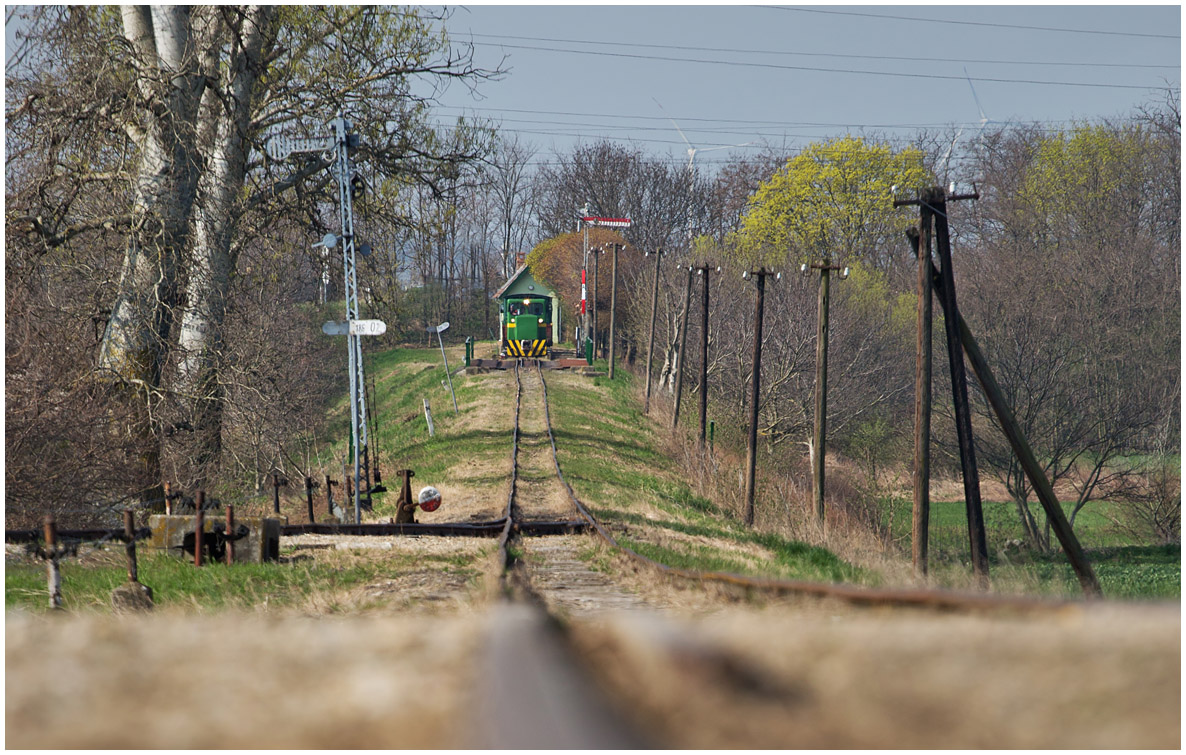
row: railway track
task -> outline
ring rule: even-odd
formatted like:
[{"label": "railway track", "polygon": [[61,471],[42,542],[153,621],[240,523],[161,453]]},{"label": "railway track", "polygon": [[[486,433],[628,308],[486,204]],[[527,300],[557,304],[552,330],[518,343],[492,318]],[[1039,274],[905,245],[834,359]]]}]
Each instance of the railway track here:
[{"label": "railway track", "polygon": [[[542,372],[536,363],[534,374],[516,362],[515,418],[512,438],[511,477],[498,549],[499,581],[504,599],[494,607],[488,626],[477,698],[483,712],[474,731],[474,746],[503,749],[639,749],[650,744],[637,728],[602,692],[581,661],[566,631],[564,616],[598,610],[632,608],[639,603],[587,567],[575,552],[579,544],[571,537],[528,538],[526,525],[572,514],[572,506],[553,489],[560,481],[542,473],[543,437],[551,438]],[[539,388],[524,392],[525,379]]]},{"label": "railway track", "polygon": [[[505,502],[487,504],[480,528],[498,530],[502,598],[483,610],[333,617],[223,615],[142,617],[110,623],[85,615],[76,622],[19,617],[7,634],[9,744],[31,747],[227,747],[430,747],[600,749],[657,746],[684,748],[1173,748],[1180,728],[1180,614],[1176,606],[1155,608],[1104,603],[1024,601],[937,591],[882,591],[677,570],[639,558],[640,573],[693,585],[679,595],[700,594],[695,585],[721,584],[756,596],[755,604],[710,598],[713,610],[688,612],[672,601],[653,611],[600,573],[588,578],[581,557],[596,537],[620,545],[564,480],[549,423],[544,376],[525,368],[516,382],[511,481]],[[582,521],[581,536],[546,534],[549,521]],[[767,593],[799,594],[836,600],[764,601]],[[218,636],[218,656],[178,649],[202,647]],[[864,606],[907,606],[932,610],[864,610]],[[227,685],[226,668],[251,669]],[[220,689],[221,705],[211,705],[210,689]]]}]

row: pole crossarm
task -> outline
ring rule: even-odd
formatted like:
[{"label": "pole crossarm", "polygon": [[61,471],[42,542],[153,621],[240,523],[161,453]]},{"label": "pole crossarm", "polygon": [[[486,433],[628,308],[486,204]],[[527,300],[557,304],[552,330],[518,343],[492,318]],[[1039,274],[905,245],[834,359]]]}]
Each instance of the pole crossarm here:
[{"label": "pole crossarm", "polygon": [[[945,190],[940,189],[943,193],[943,201],[947,202],[973,200],[980,200],[980,195],[978,190],[965,194],[947,194]],[[925,198],[921,196],[917,198],[906,200],[893,200],[893,207],[897,208],[909,206],[921,206],[926,205],[933,211],[935,210]]]}]

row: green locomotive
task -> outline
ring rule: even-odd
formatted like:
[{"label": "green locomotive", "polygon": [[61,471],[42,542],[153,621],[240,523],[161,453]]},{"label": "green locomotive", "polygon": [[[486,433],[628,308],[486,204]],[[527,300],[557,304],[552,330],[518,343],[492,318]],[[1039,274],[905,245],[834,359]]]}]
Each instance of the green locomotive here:
[{"label": "green locomotive", "polygon": [[525,297],[521,299],[508,299],[503,301],[503,310],[501,320],[503,324],[503,342],[505,353],[501,356],[548,358],[553,342],[553,316],[551,299],[539,297]]},{"label": "green locomotive", "polygon": [[560,339],[560,302],[558,296],[551,288],[534,278],[526,266],[520,266],[505,284],[495,294],[499,304],[499,357],[528,357],[550,359],[553,347]]}]

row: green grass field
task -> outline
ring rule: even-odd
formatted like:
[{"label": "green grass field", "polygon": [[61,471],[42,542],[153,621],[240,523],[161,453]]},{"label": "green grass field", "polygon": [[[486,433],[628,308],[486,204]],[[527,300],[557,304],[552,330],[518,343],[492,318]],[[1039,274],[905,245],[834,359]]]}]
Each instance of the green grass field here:
[{"label": "green grass field", "polygon": [[[1093,565],[1106,597],[1126,599],[1179,598],[1181,593],[1181,545],[1153,546],[1134,542],[1131,536],[1115,526],[1109,515],[1121,503],[1096,501],[1088,504],[1076,518],[1075,533]],[[1052,536],[1052,552],[1046,554],[1023,551],[1002,553],[1003,547],[1009,540],[1023,540],[1023,533],[1016,508],[1012,502],[985,501],[983,507],[990,558],[990,569],[995,576],[1028,585],[1033,591],[1045,594],[1079,595],[1080,588],[1072,570]],[[964,500],[954,501],[932,501],[929,541],[932,564],[964,565],[968,562],[970,549]],[[911,529],[911,500],[898,498],[892,501],[891,531],[897,541],[908,543]],[[1031,507],[1040,518],[1040,505]]]},{"label": "green grass field", "polygon": [[[278,608],[297,607],[319,593],[331,595],[386,579],[395,579],[412,568],[430,567],[458,572],[469,578],[479,574],[470,556],[419,555],[414,563],[411,558],[389,550],[380,558],[352,558],[345,556],[321,562],[306,556],[287,554],[280,563],[193,566],[191,561],[164,554],[148,554],[139,558],[139,581],[152,587],[154,602],[159,608],[197,611],[249,610],[262,605]],[[61,563],[63,608],[71,612],[110,611],[111,592],[126,580],[122,547],[105,552],[92,552],[84,563],[68,558]],[[6,607],[40,612],[47,610],[46,567],[40,562],[6,563],[5,576]],[[318,604],[332,612],[332,597]]]}]

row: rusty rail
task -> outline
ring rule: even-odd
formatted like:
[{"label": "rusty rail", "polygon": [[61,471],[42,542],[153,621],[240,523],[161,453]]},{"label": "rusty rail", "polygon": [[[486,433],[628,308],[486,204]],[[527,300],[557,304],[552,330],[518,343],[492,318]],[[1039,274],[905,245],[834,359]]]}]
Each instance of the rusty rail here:
[{"label": "rusty rail", "polygon": [[511,561],[509,545],[514,527],[514,501],[517,490],[518,461],[522,388],[522,382],[519,370],[520,360],[515,359],[516,395],[511,457],[511,477],[506,507],[503,519],[503,526],[499,534],[498,557],[501,568],[499,578],[500,587],[505,591],[507,587],[507,576]]}]

